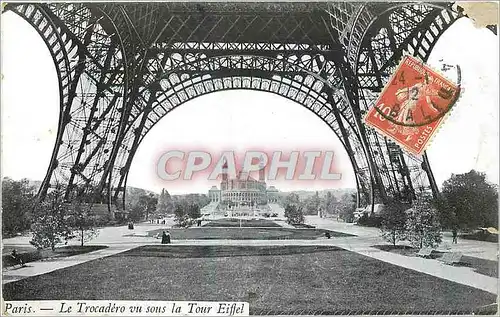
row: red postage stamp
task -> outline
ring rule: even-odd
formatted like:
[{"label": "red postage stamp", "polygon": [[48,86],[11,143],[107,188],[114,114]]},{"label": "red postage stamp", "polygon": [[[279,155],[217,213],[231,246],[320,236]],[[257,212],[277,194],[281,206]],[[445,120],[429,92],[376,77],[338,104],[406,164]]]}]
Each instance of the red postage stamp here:
[{"label": "red postage stamp", "polygon": [[414,57],[405,56],[380,95],[374,107],[369,110],[364,119],[366,124],[374,128],[381,133],[393,139],[399,144],[415,155],[420,155],[426,148],[431,138],[438,129],[444,118],[459,97],[460,87]]}]

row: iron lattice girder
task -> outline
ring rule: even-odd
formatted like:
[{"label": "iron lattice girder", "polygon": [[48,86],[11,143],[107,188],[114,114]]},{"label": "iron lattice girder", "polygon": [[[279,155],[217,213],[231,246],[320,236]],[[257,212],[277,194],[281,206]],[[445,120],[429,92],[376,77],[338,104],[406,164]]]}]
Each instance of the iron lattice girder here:
[{"label": "iron lattice girder", "polygon": [[[344,136],[339,128],[339,123],[336,119],[335,115],[340,113],[336,108],[336,104],[330,104],[321,93],[310,90],[307,93],[303,92],[300,97],[296,88],[292,87],[289,83],[284,83],[277,79],[271,80],[256,77],[252,78],[230,77],[225,76],[221,78],[210,78],[201,82],[203,89],[191,90],[192,94],[186,94],[186,99],[179,102],[179,105],[198,96],[214,91],[234,89],[253,89],[275,93],[302,104],[315,113],[327,123],[337,135],[343,144],[346,142],[353,143],[359,142],[350,125],[348,130],[352,133],[346,136],[352,140],[342,138]],[[152,127],[156,123],[162,118],[159,116],[147,116],[154,113],[150,110],[142,112],[135,125],[130,129],[126,138],[124,144],[133,144],[129,147],[123,146],[122,155],[118,156],[122,158],[121,163],[127,162],[124,166],[124,170],[127,172],[133,156],[141,140]],[[183,85],[186,92],[192,87]],[[121,165],[119,158],[116,165]],[[126,177],[126,173],[122,174],[122,178]],[[148,98],[150,106],[151,95]],[[173,110],[175,108],[170,108],[169,111]],[[167,115],[166,111],[162,116]],[[348,124],[351,122],[346,120]]]},{"label": "iron lattice girder", "polygon": [[[341,81],[338,75],[334,76],[328,74],[336,72],[335,64],[318,55],[314,56],[305,54],[303,58],[295,56],[281,56],[282,59],[270,58],[263,56],[228,56],[222,55],[209,58],[190,61],[161,74],[165,78],[154,78],[147,87],[142,88],[130,115],[130,122],[133,123],[139,115],[143,114],[143,109],[151,93],[151,88],[155,91],[161,91],[154,102],[154,106],[150,114],[157,117],[149,120],[153,124],[176,106],[188,99],[192,95],[200,95],[192,89],[202,89],[202,80],[208,78],[241,77],[241,81],[249,81],[253,78],[271,79],[276,76],[279,82],[290,86],[288,92],[296,94],[302,93],[305,99],[311,89],[323,93],[322,102],[326,104],[328,94],[334,96],[333,100],[338,104],[341,98],[325,84],[326,79],[322,78],[324,83],[313,76],[315,75],[321,78],[322,75],[329,78],[333,86],[339,85]],[[340,108],[345,116],[352,118],[348,107],[345,102]],[[141,135],[145,135],[149,129],[141,131]],[[257,89],[248,85],[248,89]],[[149,73],[156,73],[155,69]],[[246,85],[240,83],[241,88]]]},{"label": "iron lattice girder", "polygon": [[[298,83],[306,97],[300,103],[311,100],[307,106],[329,124],[347,148],[357,175],[358,187],[365,195],[371,182],[377,186],[391,187],[390,183],[400,181],[400,176],[390,176],[386,158],[376,157],[374,151],[387,155],[382,140],[359,124],[363,112],[373,101],[368,93],[383,85],[387,72],[405,49],[416,54],[428,54],[442,32],[452,21],[439,22],[443,9],[421,4],[358,3],[101,3],[9,4],[10,8],[31,23],[44,38],[56,63],[61,91],[61,118],[55,150],[44,185],[57,178],[67,182],[69,188],[98,183],[98,190],[111,192],[111,185],[123,189],[133,155],[146,132],[172,108],[205,92],[200,90],[188,98],[178,98],[183,94],[187,96],[191,88],[196,90],[195,78],[201,78],[205,88],[214,83],[222,83],[218,89],[235,88],[235,83],[250,80],[251,85],[258,83],[260,89],[273,81],[279,93],[292,100],[300,95],[293,92],[293,83]],[[286,67],[277,67],[278,63],[273,62],[273,67],[265,70],[265,63],[257,64],[242,62],[244,54],[262,60],[281,59]],[[180,76],[176,83],[162,84],[164,74]],[[319,90],[313,89],[316,81],[324,83]],[[303,82],[312,73],[313,84]],[[404,179],[407,169],[398,172]],[[166,107],[176,97],[179,102]],[[356,75],[362,85],[358,89]],[[429,38],[428,32],[437,33]],[[165,96],[172,89],[174,94]]]},{"label": "iron lattice girder", "polygon": [[[378,94],[389,79],[403,54],[407,52],[426,61],[439,36],[456,20],[460,17],[459,13],[449,10],[451,4],[434,4],[433,8],[421,4],[411,4],[398,7],[382,15],[367,31],[362,44],[358,50],[358,59],[356,63],[357,76],[360,83],[360,106],[364,113],[375,104]],[[392,195],[407,190],[415,193],[416,189],[425,189],[431,187],[434,193],[438,192],[430,169],[422,170],[423,160],[407,153],[387,139],[368,127],[367,132],[368,141],[374,152],[374,157],[382,183],[382,187]],[[423,24],[427,26],[424,28],[418,28]],[[422,177],[424,173],[428,173],[427,177]]]},{"label": "iron lattice girder", "polygon": [[[325,58],[330,52],[303,52],[299,54],[276,52],[263,52],[258,55],[251,55],[256,52],[241,52],[235,55],[222,51],[218,54],[210,54],[186,52],[184,56],[177,53],[168,56],[160,53],[158,57],[149,59],[147,69],[144,73],[142,81],[145,86],[139,89],[141,95],[148,92],[153,86],[160,85],[162,89],[166,91],[186,80],[198,76],[214,74],[221,76],[225,74],[229,76],[237,75],[238,70],[241,76],[260,76],[266,78],[277,76],[292,78],[296,76],[314,76],[323,78],[328,84],[339,88],[341,80],[336,73],[335,63]],[[141,107],[139,99],[139,112]]]},{"label": "iron lattice girder", "polygon": [[[67,185],[66,198],[70,199],[70,195],[73,191],[88,187],[101,178],[108,161],[107,153],[113,148],[114,130],[115,122],[119,121],[121,115],[118,110],[118,105],[122,103],[124,74],[125,69],[122,65],[120,47],[100,26],[98,17],[94,16],[87,8],[70,4],[60,5],[24,4],[9,4],[8,9],[15,12],[32,24],[45,41],[54,59],[59,80],[61,111],[57,138],[47,176],[44,180],[39,193],[42,198],[51,185],[60,184]],[[63,24],[61,18],[68,22]]]},{"label": "iron lattice girder", "polygon": [[[170,3],[131,3],[91,4],[99,7],[110,16],[117,10],[123,11],[121,19],[125,20],[138,40],[136,44],[147,47],[155,43],[193,42],[230,43],[252,42],[257,43],[294,43],[327,44],[331,43],[331,38],[321,21],[330,18],[328,12],[329,4],[324,2],[308,3],[238,2],[192,2]],[[351,5],[341,11],[345,14],[337,16],[340,25],[345,25],[349,17],[348,14],[355,11],[356,5]],[[119,20],[115,23],[124,23]]]},{"label": "iron lattice girder", "polygon": [[[337,134],[344,145],[358,142],[352,127],[352,115],[347,103],[326,84],[340,86],[341,81],[334,62],[326,59],[333,52],[304,51],[298,56],[291,53],[265,51],[261,54],[265,56],[228,55],[223,51],[210,57],[202,53],[184,52],[188,57],[176,53],[167,56],[163,51],[148,56],[153,62],[146,64],[157,68],[145,70],[143,82],[149,84],[139,90],[139,94],[131,111],[129,128],[120,148],[119,161],[126,161],[124,169],[128,170],[133,154],[142,139],[155,123],[177,106],[200,95],[214,91],[230,89],[254,89],[268,91],[279,94],[304,105],[320,116]],[[348,133],[342,133],[334,115],[341,108],[341,115],[349,128]],[[158,73],[162,74],[160,78],[154,77]],[[127,152],[132,153],[127,160]],[[121,173],[122,180],[127,176]],[[150,100],[155,94],[153,102]],[[351,142],[346,138],[352,138]],[[352,148],[349,153],[353,153]]]}]

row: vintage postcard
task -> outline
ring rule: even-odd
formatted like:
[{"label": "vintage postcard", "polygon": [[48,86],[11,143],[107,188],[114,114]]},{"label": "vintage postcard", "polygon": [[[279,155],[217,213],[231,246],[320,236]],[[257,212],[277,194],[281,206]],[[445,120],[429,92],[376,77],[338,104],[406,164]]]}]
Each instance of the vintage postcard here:
[{"label": "vintage postcard", "polygon": [[499,54],[498,2],[206,1],[107,2],[9,2],[1,3],[1,96],[2,316],[248,316],[303,315],[498,315]]}]

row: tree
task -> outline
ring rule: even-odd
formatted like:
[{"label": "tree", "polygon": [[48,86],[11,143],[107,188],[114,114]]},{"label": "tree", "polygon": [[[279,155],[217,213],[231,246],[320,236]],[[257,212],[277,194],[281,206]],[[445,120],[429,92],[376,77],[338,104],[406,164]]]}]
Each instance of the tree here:
[{"label": "tree", "polygon": [[188,222],[188,215],[186,210],[182,204],[176,204],[174,211],[175,218],[174,219],[174,220],[179,227],[186,227]]},{"label": "tree", "polygon": [[200,217],[201,217],[200,208],[197,204],[190,204],[188,208],[188,216],[192,219],[196,219]]},{"label": "tree", "polygon": [[352,222],[354,218],[354,213],[356,206],[356,193],[346,193],[341,196],[338,206],[338,213],[341,219],[342,219],[346,222]]},{"label": "tree", "polygon": [[336,207],[338,204],[339,203],[336,198],[331,192],[327,192],[326,196],[323,202],[323,203],[325,214],[331,214],[329,215],[336,213]]},{"label": "tree", "polygon": [[294,204],[290,204],[285,207],[285,217],[287,218],[287,222],[290,224],[300,224],[304,223],[304,215],[302,210],[302,206]]},{"label": "tree", "polygon": [[156,211],[161,214],[165,214],[166,212],[165,194],[165,189],[162,189],[162,190],[158,198],[158,202],[157,204]]},{"label": "tree", "polygon": [[409,206],[403,203],[399,200],[393,200],[388,202],[385,206],[381,228],[382,234],[382,238],[390,243],[395,247],[397,243],[399,241],[405,240],[407,235],[405,226],[406,222],[406,217],[405,210],[407,210]]},{"label": "tree", "polygon": [[149,194],[144,189],[127,186],[126,193],[126,198],[127,204],[130,208],[133,206],[138,204],[139,200],[140,197]]},{"label": "tree", "polygon": [[317,215],[321,204],[321,200],[317,191],[316,191],[315,195],[312,196],[306,199],[303,207],[308,215]]},{"label": "tree", "polygon": [[413,202],[413,206],[406,211],[406,217],[405,226],[407,233],[407,238],[413,247],[421,248],[424,247],[436,247],[442,242],[441,226],[439,222],[439,216],[432,203],[432,198],[428,195],[424,193],[419,195]]},{"label": "tree", "polygon": [[19,181],[15,181],[7,177],[2,180],[2,230],[4,235],[15,234],[15,233],[30,229],[31,217],[31,213],[35,199],[35,187],[29,185],[29,182],[26,178]]},{"label": "tree", "polygon": [[150,217],[148,216],[155,211],[157,206],[158,200],[154,195],[155,194],[149,193],[151,194],[146,194],[139,196],[135,203],[130,204],[130,209],[129,218],[134,221],[139,221],[145,218],[146,220]]},{"label": "tree", "polygon": [[29,242],[38,249],[43,249],[49,247],[53,250],[55,250],[55,246],[60,243],[65,242],[71,238],[72,231],[67,221],[68,217],[67,209],[63,200],[63,190],[57,189],[47,194],[44,200],[35,205],[33,223],[31,227],[33,234],[32,240]]},{"label": "tree", "polygon": [[298,206],[300,205],[300,200],[299,196],[295,193],[290,193],[290,194],[286,196],[284,204],[285,206],[289,205],[293,205]]},{"label": "tree", "polygon": [[158,200],[151,192],[149,195],[145,195],[140,197],[139,201],[144,207],[146,220],[148,220],[150,214],[154,212],[156,210],[156,206],[158,202]]},{"label": "tree", "polygon": [[170,214],[173,213],[174,209],[174,206],[172,198],[167,190],[165,190],[165,196],[164,201],[166,205],[166,213]]},{"label": "tree", "polygon": [[144,208],[138,203],[134,204],[129,206],[129,216],[128,214],[129,219],[135,222],[141,221],[144,217]]},{"label": "tree", "polygon": [[295,224],[302,223],[304,222],[303,206],[302,205],[299,196],[295,193],[289,193],[291,194],[287,195],[284,201],[285,205],[284,210],[285,208],[285,217],[287,218],[287,222]]},{"label": "tree", "polygon": [[475,229],[478,227],[498,227],[498,194],[497,189],[494,185],[487,183],[485,174],[472,170],[470,172],[462,174],[452,175],[448,180],[443,183],[442,192],[442,200],[438,201],[438,207],[440,211],[440,217],[445,227],[450,228],[457,226],[466,229]]},{"label": "tree", "polygon": [[173,202],[171,197],[167,190],[163,189],[158,199],[158,203],[156,209],[156,211],[160,214],[164,215],[173,212]]},{"label": "tree", "polygon": [[92,204],[84,203],[82,199],[77,199],[71,203],[70,207],[71,209],[69,213],[70,215],[70,225],[74,232],[74,237],[80,241],[80,245],[83,247],[85,242],[87,242],[91,240],[97,236],[99,232],[96,228],[96,220],[95,216],[92,211]]}]

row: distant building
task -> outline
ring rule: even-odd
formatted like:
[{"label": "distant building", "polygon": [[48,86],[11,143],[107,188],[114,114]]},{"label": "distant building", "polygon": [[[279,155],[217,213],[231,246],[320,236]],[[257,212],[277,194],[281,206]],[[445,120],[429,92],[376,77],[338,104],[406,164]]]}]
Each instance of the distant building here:
[{"label": "distant building", "polygon": [[211,202],[230,202],[232,206],[236,207],[264,205],[271,201],[275,203],[276,199],[277,189],[272,185],[268,190],[265,180],[257,180],[248,175],[248,173],[240,172],[235,178],[231,178],[227,177],[227,174],[223,174],[223,178],[220,184],[220,189],[213,185],[208,194]]},{"label": "distant building", "polygon": [[259,208],[263,210],[269,210],[268,203],[274,203],[278,202],[279,191],[273,186],[267,187],[265,179],[265,170],[262,165],[259,174],[259,179],[257,180],[252,177],[248,173],[240,171],[234,178],[229,178],[227,171],[227,164],[224,163],[221,183],[219,189],[217,186],[213,186],[209,189],[208,194],[211,206],[217,206],[219,210],[224,209],[238,211],[238,215],[251,215],[252,213],[242,211],[254,208]]}]

